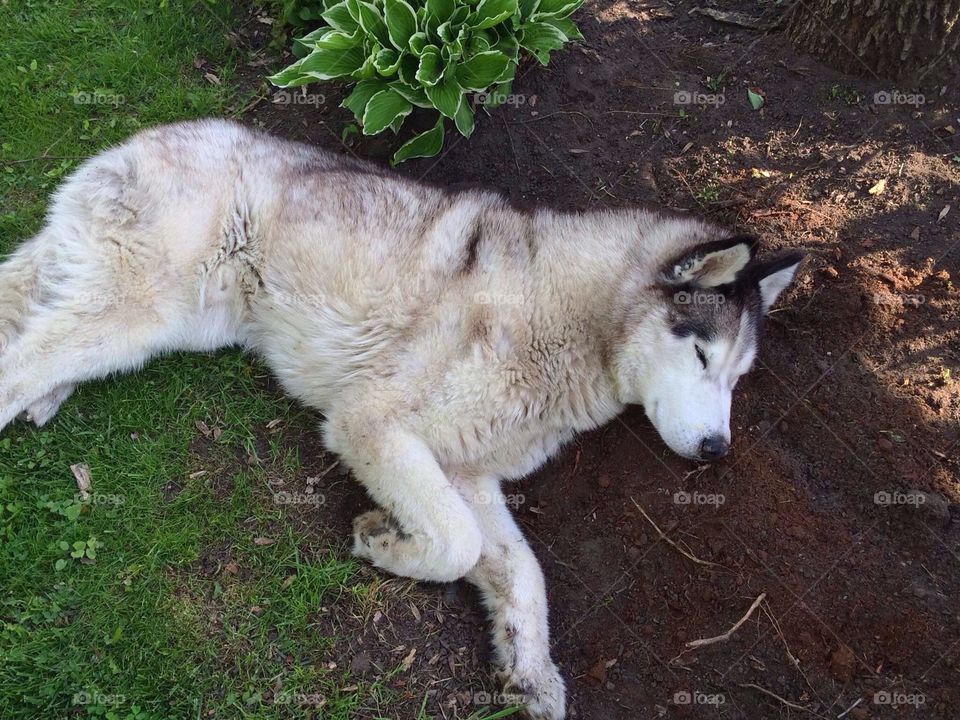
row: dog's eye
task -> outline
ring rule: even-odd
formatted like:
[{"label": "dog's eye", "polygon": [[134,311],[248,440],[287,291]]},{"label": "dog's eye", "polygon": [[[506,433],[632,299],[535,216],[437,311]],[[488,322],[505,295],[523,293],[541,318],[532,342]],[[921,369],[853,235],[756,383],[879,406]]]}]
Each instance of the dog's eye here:
[{"label": "dog's eye", "polygon": [[699,346],[695,346],[696,354],[702,365],[705,370],[707,367],[707,360],[705,355],[703,351]]}]

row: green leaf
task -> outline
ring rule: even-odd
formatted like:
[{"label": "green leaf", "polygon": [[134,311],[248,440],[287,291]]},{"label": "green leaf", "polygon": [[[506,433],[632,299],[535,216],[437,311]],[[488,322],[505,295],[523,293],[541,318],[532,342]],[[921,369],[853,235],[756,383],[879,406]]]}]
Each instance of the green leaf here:
[{"label": "green leaf", "polygon": [[428,42],[426,34],[422,32],[417,32],[411,36],[408,42],[409,50],[418,57],[421,55]]},{"label": "green leaf", "polygon": [[386,46],[391,43],[387,27],[377,7],[368,2],[358,1],[359,22],[361,26],[366,33],[376,39],[382,46]]},{"label": "green leaf", "polygon": [[545,20],[545,22],[555,27],[564,34],[567,40],[581,41],[585,39],[576,24],[570,18],[550,18]]},{"label": "green leaf", "polygon": [[498,84],[501,83],[512,82],[514,79],[518,65],[515,61],[511,61],[498,80]]},{"label": "green leaf", "polygon": [[403,0],[385,0],[385,21],[390,39],[396,49],[401,51],[406,50],[411,37],[417,32],[417,20],[416,13],[410,5]]},{"label": "green leaf", "polygon": [[466,95],[462,95],[460,106],[455,114],[454,121],[458,130],[464,137],[469,138],[473,133],[475,126],[475,119],[474,112]]},{"label": "green leaf", "polygon": [[402,125],[405,120],[404,116],[400,115],[395,118],[386,128],[390,130],[396,135],[399,131]]},{"label": "green leaf", "polygon": [[426,0],[426,10],[427,14],[431,15],[437,20],[438,24],[442,23],[450,19],[456,7],[455,0]]},{"label": "green leaf", "polygon": [[532,53],[542,64],[547,65],[550,51],[560,49],[566,43],[566,36],[554,26],[544,22],[535,22],[522,25],[520,45]]},{"label": "green leaf", "polygon": [[360,45],[361,41],[359,29],[352,34],[345,33],[340,31],[335,31],[327,34],[316,42],[315,47],[318,49],[341,50],[348,49]]},{"label": "green leaf", "polygon": [[449,18],[448,21],[456,28],[464,24],[467,19],[470,15],[470,6],[465,4],[460,6],[459,6]]},{"label": "green leaf", "polygon": [[415,86],[419,84],[416,78],[416,74],[419,68],[419,60],[415,55],[409,54],[402,54],[401,61],[398,70],[399,79],[408,86]]},{"label": "green leaf", "polygon": [[537,9],[540,3],[540,0],[519,0],[519,11],[521,19],[525,21],[528,20]]},{"label": "green leaf", "polygon": [[356,80],[367,80],[377,78],[378,74],[374,65],[375,53],[382,49],[378,44],[375,44],[371,54],[367,55],[360,67],[349,75]]},{"label": "green leaf", "polygon": [[360,131],[356,124],[350,123],[343,128],[340,138],[343,143],[346,143],[347,139],[354,135],[359,135]]},{"label": "green leaf", "polygon": [[764,104],[764,97],[761,95],[748,88],[747,91],[748,99],[751,105],[754,110],[759,110]]},{"label": "green leaf", "polygon": [[483,105],[488,108],[492,109],[500,106],[512,92],[513,79],[500,83],[485,95]]},{"label": "green leaf", "polygon": [[445,67],[451,71],[457,60],[461,58],[463,54],[463,46],[459,37],[452,41],[444,44],[441,52],[441,56],[445,62]]},{"label": "green leaf", "polygon": [[68,564],[65,559],[58,559],[55,564],[55,570],[59,572],[63,570]]},{"label": "green leaf", "polygon": [[447,117],[454,118],[457,111],[463,94],[463,90],[453,77],[446,77],[434,85],[425,89],[426,94],[435,108]]},{"label": "green leaf", "polygon": [[401,55],[395,50],[391,48],[386,48],[379,51],[374,57],[373,64],[379,74],[386,77],[391,77],[396,74],[401,60]]},{"label": "green leaf", "polygon": [[413,105],[393,89],[389,88],[375,94],[369,101],[365,110],[362,123],[364,135],[375,135],[390,126],[399,116],[404,117],[412,111]]},{"label": "green leaf", "polygon": [[341,50],[317,50],[302,62],[301,70],[315,79],[326,80],[349,75],[363,66],[367,58],[363,48],[357,47]]},{"label": "green leaf", "polygon": [[394,81],[388,85],[415,106],[423,108],[433,108],[432,104],[422,88],[411,86],[399,81]]},{"label": "green leaf", "polygon": [[472,56],[490,50],[490,44],[488,39],[479,34],[476,34],[471,36],[465,49],[465,54],[468,56]]},{"label": "green leaf", "polygon": [[519,40],[513,35],[508,35],[498,41],[490,48],[499,51],[506,55],[515,62],[519,59]]},{"label": "green leaf", "polygon": [[359,4],[359,0],[344,0],[351,18],[359,25],[361,20]]},{"label": "green leaf", "polygon": [[457,38],[457,32],[451,22],[447,21],[440,25],[437,31],[437,33],[442,42],[446,44],[453,43]]},{"label": "green leaf", "polygon": [[306,84],[314,80],[305,74],[301,69],[303,63],[306,58],[299,60],[277,73],[267,78],[269,82],[278,87],[293,87]]},{"label": "green leaf", "polygon": [[502,53],[497,51],[488,51],[476,55],[459,65],[456,69],[456,80],[464,90],[483,91],[500,78],[510,63],[510,59]]},{"label": "green leaf", "polygon": [[497,25],[518,12],[518,0],[481,0],[475,11],[470,16],[466,23],[475,29],[484,29]]},{"label": "green leaf", "polygon": [[443,65],[440,51],[436,46],[428,45],[424,50],[421,56],[419,66],[415,76],[417,82],[427,87],[431,87],[437,84],[443,72]]},{"label": "green leaf", "polygon": [[345,33],[351,34],[356,32],[360,28],[359,24],[350,13],[347,2],[341,2],[334,5],[324,12],[321,15],[328,25],[335,29]]},{"label": "green leaf", "polygon": [[393,157],[392,164],[396,165],[409,159],[435,156],[442,149],[444,137],[444,119],[441,115],[436,125],[431,129],[414,137],[399,148]]},{"label": "green leaf", "polygon": [[363,116],[368,103],[373,96],[382,91],[388,88],[387,84],[380,80],[364,80],[357,83],[350,95],[344,99],[341,105],[351,111],[358,121],[362,122]]},{"label": "green leaf", "polygon": [[564,18],[570,15],[578,9],[582,4],[584,0],[540,0],[539,6],[534,15],[534,19],[544,19],[549,17],[560,18]]},{"label": "green leaf", "polygon": [[315,43],[328,34],[336,30],[330,27],[323,27],[309,33],[303,37],[293,40],[293,50],[295,55],[299,58],[306,56],[315,48]]}]

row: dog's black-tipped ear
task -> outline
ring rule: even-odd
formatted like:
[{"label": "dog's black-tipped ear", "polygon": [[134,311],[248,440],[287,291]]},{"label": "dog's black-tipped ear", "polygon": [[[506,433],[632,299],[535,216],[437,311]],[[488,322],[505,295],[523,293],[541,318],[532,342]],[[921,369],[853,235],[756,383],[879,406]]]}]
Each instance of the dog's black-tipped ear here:
[{"label": "dog's black-tipped ear", "polygon": [[692,285],[697,287],[706,288],[732,283],[753,258],[757,244],[757,239],[751,236],[739,235],[725,239],[702,244],[688,251],[668,264],[663,270],[663,275],[667,283],[673,285]]},{"label": "dog's black-tipped ear", "polygon": [[750,265],[748,272],[751,279],[758,284],[762,310],[765,314],[775,302],[780,294],[792,281],[803,259],[803,254],[795,251],[791,251],[776,254]]}]

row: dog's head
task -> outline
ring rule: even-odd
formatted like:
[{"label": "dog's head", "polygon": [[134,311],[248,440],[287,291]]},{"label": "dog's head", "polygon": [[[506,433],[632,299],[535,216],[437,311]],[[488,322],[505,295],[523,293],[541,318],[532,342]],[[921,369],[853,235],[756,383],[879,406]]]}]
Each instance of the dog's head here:
[{"label": "dog's head", "polygon": [[616,373],[622,402],[641,404],[666,444],[681,456],[698,460],[716,460],[727,454],[730,443],[730,415],[732,391],[740,376],[749,371],[756,355],[764,316],[791,281],[802,259],[801,253],[787,252],[755,258],[756,240],[739,236],[703,243],[670,260],[660,268],[651,298],[650,287],[645,288],[644,299],[628,316],[623,343],[617,352]]}]

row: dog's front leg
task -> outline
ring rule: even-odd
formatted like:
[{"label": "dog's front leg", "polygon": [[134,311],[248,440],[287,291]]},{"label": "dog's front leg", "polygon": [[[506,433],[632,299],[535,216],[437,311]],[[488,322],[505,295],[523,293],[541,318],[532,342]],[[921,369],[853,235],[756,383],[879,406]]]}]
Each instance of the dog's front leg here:
[{"label": "dog's front leg", "polygon": [[473,513],[457,490],[453,487],[426,443],[399,423],[376,413],[354,410],[330,414],[325,430],[327,446],[343,458],[373,498],[384,509],[363,513],[354,520],[354,553],[371,561],[374,565],[397,575],[431,581],[446,582],[461,578],[477,563],[481,549],[480,530]]},{"label": "dog's front leg", "polygon": [[492,614],[494,651],[504,678],[506,695],[517,695],[517,701],[526,705],[528,714],[537,720],[561,720],[565,715],[565,693],[564,682],[550,657],[547,603],[543,573],[535,556],[510,513],[496,480],[485,480],[461,485],[461,491],[469,499],[483,536],[483,544],[479,562],[467,576],[468,580],[479,588],[485,604]]}]

